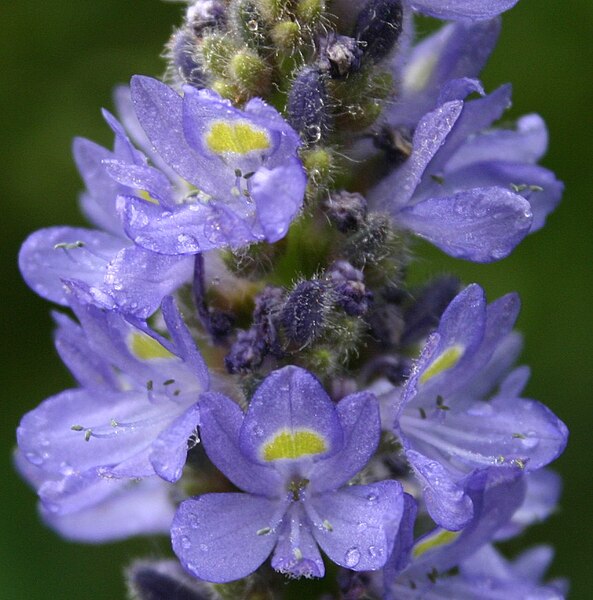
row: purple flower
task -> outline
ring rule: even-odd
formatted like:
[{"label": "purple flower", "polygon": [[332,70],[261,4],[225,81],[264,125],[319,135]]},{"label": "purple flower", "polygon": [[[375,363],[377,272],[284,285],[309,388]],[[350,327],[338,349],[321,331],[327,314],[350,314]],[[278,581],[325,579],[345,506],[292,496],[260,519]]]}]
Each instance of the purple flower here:
[{"label": "purple flower", "polygon": [[[115,133],[114,151],[110,151],[86,139],[75,139],[73,148],[75,160],[86,185],[86,190],[81,197],[82,211],[99,230],[62,226],[46,228],[33,233],[23,244],[19,257],[19,266],[27,284],[42,297],[63,305],[68,305],[68,294],[63,282],[72,281],[86,289],[93,302],[144,318],[156,311],[164,297],[191,278],[193,262],[190,258],[164,256],[136,246],[126,234],[116,207],[118,195],[133,195],[143,198],[142,202],[172,206],[187,190],[187,186],[175,175],[149,165],[147,157],[133,146],[123,127],[112,115],[104,110],[104,117]],[[138,129],[127,108],[125,90],[118,92],[118,105],[132,131]],[[121,174],[125,164],[126,175]]]},{"label": "purple flower", "polygon": [[[519,119],[515,129],[490,129],[510,104],[510,86],[503,86],[485,97],[481,84],[473,79],[484,65],[499,33],[498,20],[485,23],[449,25],[414,48],[407,59],[401,59],[393,66],[403,82],[400,98],[385,115],[385,131],[408,135],[412,132],[410,155],[371,191],[370,200],[374,206],[391,214],[396,225],[427,239],[450,255],[478,262],[489,262],[506,257],[526,235],[542,227],[546,217],[559,202],[563,187],[551,172],[535,164],[546,151],[547,135],[545,125],[538,115],[529,115]],[[484,97],[471,101],[465,99],[474,92]]]},{"label": "purple flower", "polygon": [[[275,242],[285,236],[291,223],[302,207],[306,182],[305,173],[296,153],[300,143],[298,136],[276,111],[259,99],[253,99],[240,111],[211,91],[185,87],[183,98],[167,86],[151,78],[136,76],[132,80],[132,97],[138,119],[154,147],[166,163],[193,187],[193,191],[175,205],[149,204],[133,196],[120,196],[119,205],[127,234],[140,246],[166,255],[185,255],[228,246],[236,248],[260,241]],[[128,169],[121,168],[121,177],[132,177]]]},{"label": "purple flower", "polygon": [[534,471],[554,460],[564,449],[568,435],[566,427],[551,411],[537,401],[520,398],[530,372],[523,367],[509,372],[520,347],[520,340],[512,331],[519,307],[518,297],[510,293],[487,306],[483,290],[475,284],[468,287],[453,300],[443,315],[437,331],[429,337],[410,378],[402,389],[387,393],[383,399],[395,412],[395,430],[402,442],[406,457],[421,485],[428,512],[438,524],[452,530],[463,528],[472,515],[472,500],[463,490],[463,479],[476,470],[491,466],[516,466],[527,471]]},{"label": "purple flower", "polygon": [[[437,599],[460,598],[471,600],[511,598],[517,600],[528,598],[560,599],[563,595],[561,582],[545,585],[539,583],[552,557],[548,548],[539,547],[525,553],[513,563],[509,563],[490,545],[499,530],[505,526],[521,507],[525,492],[525,483],[518,469],[509,468],[499,469],[488,468],[474,474],[465,482],[465,490],[472,499],[475,509],[473,517],[463,531],[454,532],[438,528],[418,539],[413,545],[409,543],[410,559],[407,565],[390,560],[385,569],[385,600],[399,599],[414,600],[428,597]],[[459,574],[450,574],[451,568],[458,568]]]},{"label": "purple flower", "polygon": [[38,490],[42,502],[52,513],[65,514],[85,507],[88,494],[96,495],[93,489],[112,490],[103,482],[105,478],[129,480],[157,475],[170,483],[179,479],[185,462],[189,438],[195,431],[199,421],[197,399],[209,386],[208,370],[170,297],[163,302],[162,313],[171,339],[166,339],[140,321],[132,323],[116,312],[105,311],[77,297],[82,291],[74,289],[71,293],[71,305],[80,321],[80,326],[63,315],[57,315],[59,327],[56,337],[56,346],[62,358],[80,384],[78,388],[67,390],[46,400],[38,407],[24,416],[17,431],[18,444],[24,458],[41,471],[47,480]]},{"label": "purple flower", "polygon": [[376,399],[369,393],[352,394],[335,406],[316,379],[305,370],[290,366],[274,372],[266,378],[256,392],[245,415],[233,401],[219,394],[206,393],[201,400],[201,435],[207,455],[229,479],[247,493],[209,494],[190,499],[181,504],[172,527],[173,548],[186,569],[195,576],[212,582],[224,582],[242,578],[257,569],[272,552],[273,568],[294,577],[322,577],[324,569],[318,546],[337,564],[353,570],[376,570],[383,566],[392,549],[403,513],[404,495],[398,482],[386,481],[360,486],[345,485],[367,463],[377,447],[380,433],[379,413]]},{"label": "purple flower", "polygon": [[40,495],[39,512],[44,522],[66,539],[79,542],[98,543],[122,539],[137,535],[167,534],[169,530],[175,510],[171,495],[171,486],[157,475],[140,480],[96,478],[91,479],[80,476],[64,477],[47,473],[26,460],[21,451],[15,454],[15,465],[19,472]]}]

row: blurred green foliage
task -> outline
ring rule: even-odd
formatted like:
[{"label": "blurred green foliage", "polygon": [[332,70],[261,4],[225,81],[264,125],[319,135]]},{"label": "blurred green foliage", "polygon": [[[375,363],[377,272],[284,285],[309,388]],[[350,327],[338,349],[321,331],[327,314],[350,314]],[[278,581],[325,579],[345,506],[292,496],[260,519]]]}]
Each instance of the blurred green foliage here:
[{"label": "blurred green foliage", "polygon": [[[73,2],[2,2],[0,9],[0,51],[2,138],[0,188],[2,203],[3,359],[3,390],[0,447],[1,484],[0,489],[0,600],[18,600],[95,598],[99,600],[124,598],[121,567],[136,555],[161,557],[168,552],[168,540],[143,540],[96,547],[65,543],[37,520],[34,495],[12,470],[11,459],[15,429],[21,415],[46,397],[72,384],[53,349],[48,305],[28,290],[19,277],[15,259],[21,242],[33,229],[56,224],[84,224],[75,203],[82,186],[71,158],[70,145],[75,134],[109,145],[110,133],[100,116],[99,106],[111,107],[111,89],[135,73],[160,75],[165,67],[159,54],[179,16],[180,6],[152,0],[77,0]],[[528,393],[549,405],[572,430],[568,450],[555,467],[566,479],[560,512],[547,523],[533,528],[519,543],[553,542],[558,552],[551,574],[570,577],[573,598],[588,598],[593,587],[593,532],[590,527],[592,437],[589,431],[593,383],[592,296],[593,216],[589,178],[592,164],[593,99],[593,3],[589,0],[521,0],[516,8],[505,15],[502,39],[483,77],[488,90],[510,80],[514,85],[514,116],[537,111],[547,120],[551,134],[550,150],[544,162],[566,182],[564,202],[543,231],[527,239],[508,260],[492,265],[471,265],[448,259],[437,251],[418,244],[421,253],[412,271],[416,280],[444,270],[460,274],[465,281],[483,283],[492,299],[513,289],[521,293],[524,305],[519,324],[527,336],[523,360],[532,366],[533,376]]]}]

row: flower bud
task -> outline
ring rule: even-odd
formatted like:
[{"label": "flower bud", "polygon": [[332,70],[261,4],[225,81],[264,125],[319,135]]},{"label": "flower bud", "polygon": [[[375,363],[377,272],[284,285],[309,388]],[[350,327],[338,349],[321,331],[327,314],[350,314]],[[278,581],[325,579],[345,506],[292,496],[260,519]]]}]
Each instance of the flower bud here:
[{"label": "flower bud", "polygon": [[204,68],[207,72],[219,77],[225,77],[227,73],[227,68],[232,56],[236,53],[237,49],[235,44],[228,36],[217,33],[213,33],[204,37],[201,46],[201,53],[203,58]]},{"label": "flower bud", "polygon": [[367,204],[366,200],[361,194],[344,191],[333,192],[330,197],[325,201],[324,206],[326,214],[330,220],[337,228],[341,232],[355,231],[359,229],[365,221],[367,213]]},{"label": "flower bud", "polygon": [[291,52],[298,44],[300,40],[301,32],[300,26],[297,22],[289,20],[282,20],[275,24],[270,31],[270,35],[278,51],[283,52]]},{"label": "flower bud", "polygon": [[355,39],[350,37],[330,33],[322,43],[320,52],[319,63],[322,69],[335,79],[342,79],[359,70],[361,66],[363,50]]},{"label": "flower bud", "polygon": [[316,25],[321,20],[326,8],[326,0],[298,0],[295,10],[295,14],[298,21],[304,25],[310,27]]},{"label": "flower bud", "polygon": [[201,36],[206,29],[223,29],[226,21],[225,3],[221,0],[197,0],[188,7],[185,19],[187,26],[193,31],[196,36]]},{"label": "flower bud", "polygon": [[378,62],[387,57],[396,43],[402,31],[403,12],[401,0],[369,0],[358,16],[354,30],[354,37],[361,43],[364,53],[364,57],[372,62]]},{"label": "flower bud", "polygon": [[307,346],[317,338],[326,326],[327,315],[332,306],[332,302],[330,297],[331,291],[327,283],[320,280],[311,280],[302,282],[296,286],[290,295],[282,311],[281,319],[284,330],[289,340],[303,347]]},{"label": "flower bud", "polygon": [[368,310],[370,302],[374,294],[366,289],[363,279],[363,273],[346,261],[336,261],[328,270],[326,274],[334,289],[336,304],[342,308],[347,315],[354,316],[363,316]]},{"label": "flower bud", "polygon": [[173,72],[176,79],[179,78],[180,83],[187,83],[196,87],[205,87],[207,82],[207,78],[198,61],[198,58],[194,35],[188,30],[184,29],[180,29],[174,33],[169,44],[170,68]]},{"label": "flower bud", "polygon": [[270,71],[268,66],[264,60],[254,51],[248,48],[244,48],[233,55],[229,63],[229,73],[231,80],[242,94],[247,96],[264,95],[270,83]]},{"label": "flower bud", "polygon": [[266,40],[265,29],[266,29],[264,20],[256,4],[255,0],[237,0],[232,6],[233,21],[240,38],[251,48],[259,48],[264,45]]},{"label": "flower bud", "polygon": [[289,93],[287,108],[288,121],[307,143],[316,143],[322,140],[328,132],[330,123],[330,113],[327,92],[323,73],[319,68],[306,66],[298,73],[293,83]]},{"label": "flower bud", "polygon": [[247,373],[260,366],[263,361],[265,354],[265,343],[256,329],[252,328],[246,331],[240,331],[237,336],[236,340],[233,344],[229,353],[224,360],[226,369],[230,374]]}]

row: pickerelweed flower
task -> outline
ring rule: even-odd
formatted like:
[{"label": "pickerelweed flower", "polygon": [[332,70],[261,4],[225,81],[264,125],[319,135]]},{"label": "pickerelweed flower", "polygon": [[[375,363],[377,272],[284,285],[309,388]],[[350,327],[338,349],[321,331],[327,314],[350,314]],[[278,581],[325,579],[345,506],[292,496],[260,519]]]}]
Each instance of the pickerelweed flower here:
[{"label": "pickerelweed flower", "polygon": [[[517,0],[332,0],[188,0],[183,20],[167,45],[165,82],[139,75],[116,91],[116,117],[103,113],[116,138],[112,151],[78,138],[73,153],[86,187],[80,205],[95,229],[53,227],[31,234],[22,247],[18,262],[26,282],[38,293],[75,314],[56,313],[56,348],[78,385],[49,398],[24,416],[17,431],[16,467],[38,494],[41,518],[66,539],[97,543],[141,534],[169,534],[177,560],[137,560],[125,573],[133,600],[289,598],[298,596],[297,577],[320,578],[318,598],[339,600],[563,598],[564,581],[541,582],[552,552],[541,546],[509,562],[494,547],[554,513],[562,487],[556,474],[544,468],[563,451],[568,435],[565,424],[540,402],[522,397],[530,369],[515,366],[522,340],[513,329],[519,308],[518,295],[509,294],[488,305],[483,288],[442,275],[411,286],[406,275],[415,269],[409,233],[425,238],[450,255],[480,263],[505,258],[528,234],[540,228],[560,200],[563,184],[537,163],[547,148],[547,130],[539,115],[526,115],[511,126],[498,124],[510,102],[510,85],[486,94],[478,78],[499,36],[502,14]],[[453,21],[417,43],[414,37],[415,12]]]},{"label": "pickerelweed flower", "polygon": [[466,525],[472,514],[472,501],[463,491],[463,481],[473,470],[491,466],[513,465],[528,471],[539,469],[553,460],[563,451],[567,437],[567,430],[564,424],[541,403],[520,397],[529,376],[529,370],[521,367],[509,372],[517,353],[519,340],[512,332],[519,306],[517,295],[510,294],[487,306],[483,289],[476,284],[468,287],[453,300],[443,315],[438,328],[429,338],[409,379],[403,387],[387,393],[382,399],[395,411],[394,428],[403,445],[406,457],[421,483],[428,512],[437,523],[450,530],[458,530]]},{"label": "pickerelweed flower", "polygon": [[41,498],[59,512],[62,501],[67,504],[73,491],[78,492],[81,486],[92,486],[102,478],[137,478],[158,475],[169,482],[179,480],[187,451],[187,442],[199,423],[198,396],[209,386],[209,373],[171,298],[163,301],[163,314],[171,340],[167,340],[141,322],[133,324],[119,314],[96,307],[72,289],[70,303],[80,321],[81,327],[60,314],[56,345],[63,359],[80,383],[80,388],[68,390],[46,400],[38,407],[23,417],[17,433],[20,450],[29,462],[56,480],[38,490]]},{"label": "pickerelweed flower", "polygon": [[225,583],[251,574],[273,552],[272,567],[291,576],[323,577],[325,571],[317,545],[337,564],[355,570],[375,570],[383,566],[391,551],[403,513],[403,490],[398,482],[389,480],[361,486],[344,486],[365,466],[378,444],[380,432],[378,404],[371,394],[363,393],[347,396],[335,407],[319,383],[310,373],[295,367],[286,367],[270,374],[257,390],[245,416],[233,400],[217,394],[205,394],[201,399],[202,414],[201,435],[207,455],[229,479],[247,494],[210,494],[187,500],[181,504],[172,527],[173,548],[186,568],[198,578]]}]

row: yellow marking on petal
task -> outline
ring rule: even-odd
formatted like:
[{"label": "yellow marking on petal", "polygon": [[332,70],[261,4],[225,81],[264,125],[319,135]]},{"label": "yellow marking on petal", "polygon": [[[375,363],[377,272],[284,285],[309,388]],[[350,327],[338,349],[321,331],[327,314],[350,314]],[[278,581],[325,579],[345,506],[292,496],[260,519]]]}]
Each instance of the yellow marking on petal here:
[{"label": "yellow marking on petal", "polygon": [[265,461],[271,461],[283,459],[296,459],[303,456],[319,454],[325,452],[327,448],[324,438],[315,432],[308,430],[299,430],[292,432],[285,430],[278,434],[269,442],[264,446],[263,453]]},{"label": "yellow marking on petal", "polygon": [[137,191],[138,196],[148,202],[154,204],[158,205],[160,203],[156,199],[152,197],[148,191],[141,189]]},{"label": "yellow marking on petal", "polygon": [[242,155],[255,151],[265,150],[270,148],[270,140],[268,135],[264,130],[257,128],[246,122],[237,122],[215,121],[206,136],[206,143],[208,147],[212,152],[217,154],[232,153]]},{"label": "yellow marking on petal", "polygon": [[446,350],[436,358],[420,377],[420,383],[424,383],[430,379],[455,366],[463,354],[465,348],[459,345],[455,345]]},{"label": "yellow marking on petal", "polygon": [[145,334],[138,332],[133,332],[129,338],[129,346],[132,353],[138,358],[142,360],[148,360],[164,358],[172,358],[175,356],[157,341],[153,338]]},{"label": "yellow marking on petal", "polygon": [[451,543],[455,541],[461,532],[457,532],[445,530],[441,530],[435,534],[431,535],[418,543],[414,546],[413,553],[414,558],[417,558],[428,551]]}]

